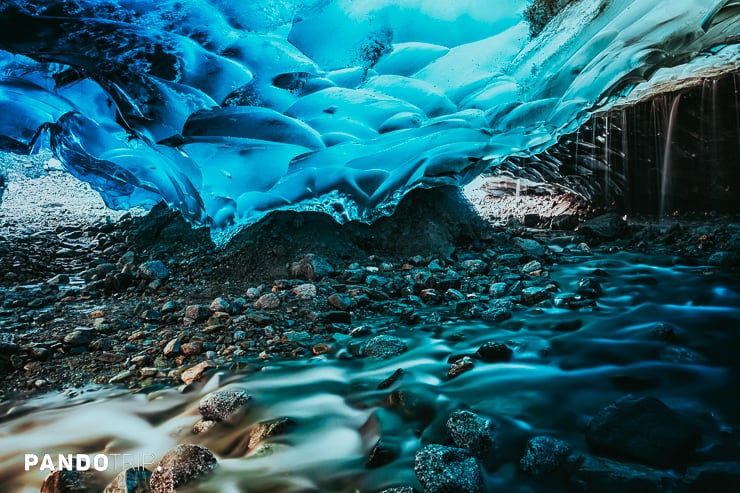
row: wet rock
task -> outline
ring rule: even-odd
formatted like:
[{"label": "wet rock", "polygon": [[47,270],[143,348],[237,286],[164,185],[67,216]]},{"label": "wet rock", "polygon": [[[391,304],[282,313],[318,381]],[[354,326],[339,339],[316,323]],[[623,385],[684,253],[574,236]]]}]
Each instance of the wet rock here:
[{"label": "wet rock", "polygon": [[90,344],[93,330],[89,328],[79,327],[78,328],[64,336],[63,340],[65,344],[73,347],[86,346]]},{"label": "wet rock", "polygon": [[201,419],[193,426],[192,433],[197,434],[205,433],[212,429],[217,425],[217,421]]},{"label": "wet rock", "polygon": [[519,248],[528,254],[534,256],[540,256],[544,255],[546,251],[544,246],[536,240],[518,237],[512,239],[514,244]]},{"label": "wet rock", "polygon": [[597,298],[603,294],[603,290],[599,281],[593,278],[581,278],[578,282],[577,294],[591,298]]},{"label": "wet rock", "polygon": [[103,493],[151,493],[150,484],[151,472],[142,467],[134,467],[120,472],[104,490]]},{"label": "wet rock", "polygon": [[509,347],[502,343],[493,341],[489,341],[480,346],[474,355],[481,360],[488,363],[501,362],[506,362],[510,360],[514,352]]},{"label": "wet rock", "polygon": [[188,305],[185,309],[184,317],[196,321],[203,321],[208,319],[211,315],[211,311],[208,305],[202,304],[194,304],[192,305]]},{"label": "wet rock", "polygon": [[430,444],[419,450],[416,455],[414,470],[426,493],[483,493],[484,487],[479,466],[474,457],[467,450],[435,444]]},{"label": "wet rock", "polygon": [[158,280],[163,281],[169,276],[169,272],[163,261],[155,260],[142,263],[138,269],[139,276],[145,280],[151,281]]},{"label": "wet rock", "polygon": [[293,419],[286,417],[281,417],[274,419],[260,422],[254,425],[250,432],[248,444],[248,449],[252,450],[269,438],[282,435],[286,433],[297,424]]},{"label": "wet rock", "polygon": [[322,317],[324,322],[332,324],[349,324],[351,321],[351,313],[344,311],[329,311],[324,313]]},{"label": "wet rock", "polygon": [[503,282],[498,282],[492,284],[489,289],[489,294],[491,297],[498,298],[504,297],[509,286]]},{"label": "wet rock", "polygon": [[57,470],[50,473],[44,480],[39,493],[76,493],[89,492],[93,491],[91,484],[91,479],[88,473],[75,470]]},{"label": "wet rock", "polygon": [[437,396],[434,392],[424,389],[407,389],[401,388],[394,391],[389,395],[387,400],[390,408],[396,410],[404,417],[413,420],[430,421],[435,417]]},{"label": "wet rock", "polygon": [[482,319],[488,322],[501,322],[509,319],[513,316],[512,312],[506,309],[496,308],[491,308],[482,312],[480,315]]},{"label": "wet rock", "polygon": [[68,284],[70,283],[70,278],[68,275],[64,274],[58,274],[47,281],[47,283],[51,285]]},{"label": "wet rock", "polygon": [[569,491],[576,493],[623,493],[627,492],[652,493],[682,492],[680,481],[675,475],[659,470],[636,464],[623,463],[600,457],[586,456],[569,480]]},{"label": "wet rock", "polygon": [[690,467],[686,470],[685,479],[687,493],[724,492],[731,493],[736,493],[740,492],[740,462],[712,462]]},{"label": "wet rock", "polygon": [[212,312],[228,312],[230,308],[230,303],[225,299],[221,297],[216,297],[210,304],[208,309]]},{"label": "wet rock", "polygon": [[167,452],[161,459],[151,477],[150,484],[152,493],[170,493],[183,486],[213,471],[217,465],[217,460],[207,448],[200,445],[182,444]]},{"label": "wet rock", "polygon": [[444,299],[441,293],[435,289],[429,288],[431,289],[425,289],[420,292],[419,295],[422,301],[427,304],[434,304],[439,303]]},{"label": "wet rock", "polygon": [[278,308],[280,305],[280,300],[278,296],[273,293],[266,293],[258,298],[254,305],[255,309],[261,309],[272,310]]},{"label": "wet rock", "polygon": [[389,359],[397,356],[405,352],[408,348],[407,344],[401,339],[397,337],[388,335],[379,335],[369,339],[365,346],[364,353],[366,357],[378,359]]},{"label": "wet rock", "polygon": [[123,370],[107,381],[111,384],[112,384],[124,382],[133,376],[133,373],[129,370]]},{"label": "wet rock", "polygon": [[473,259],[471,260],[466,260],[462,262],[462,267],[467,271],[468,275],[472,275],[483,274],[487,272],[488,266],[486,262],[482,260],[478,259]]},{"label": "wet rock", "polygon": [[381,491],[380,493],[413,493],[417,492],[411,487],[394,487],[392,488],[388,488]]},{"label": "wet rock", "polygon": [[351,303],[351,299],[349,296],[342,294],[331,294],[327,300],[329,305],[338,310],[346,311],[350,309]]},{"label": "wet rock", "polygon": [[521,271],[526,274],[532,274],[542,270],[542,264],[536,260],[532,260],[521,267]]},{"label": "wet rock", "polygon": [[310,283],[305,283],[294,287],[292,291],[295,296],[302,300],[311,300],[317,296],[317,289],[315,285]]},{"label": "wet rock", "polygon": [[737,252],[729,251],[719,251],[711,255],[708,259],[708,263],[711,265],[721,267],[729,267],[739,264],[740,257]]},{"label": "wet rock", "polygon": [[166,344],[163,350],[163,355],[166,357],[175,357],[180,353],[181,349],[181,342],[179,338],[173,338]]},{"label": "wet rock", "polygon": [[473,369],[474,363],[472,359],[468,356],[464,356],[451,364],[448,370],[448,378],[453,378],[458,376],[468,371]]},{"label": "wet rock", "polygon": [[566,230],[571,231],[576,229],[579,225],[579,221],[576,215],[568,214],[564,214],[553,217],[551,221],[550,228],[554,230]]},{"label": "wet rock", "polygon": [[393,374],[381,382],[377,387],[378,390],[383,390],[389,388],[401,378],[405,372],[402,368],[397,368]]},{"label": "wet rock", "polygon": [[452,413],[446,422],[446,426],[453,443],[456,447],[467,449],[474,456],[480,458],[492,457],[495,447],[494,427],[491,421],[467,410],[459,410]]},{"label": "wet rock", "polygon": [[626,223],[619,214],[613,213],[608,213],[590,219],[581,224],[578,228],[579,232],[604,240],[608,240],[617,238],[625,232],[626,228]]},{"label": "wet rock", "polygon": [[217,365],[211,361],[203,361],[183,371],[180,375],[181,380],[186,384],[189,384],[200,379],[207,369],[216,367]]},{"label": "wet rock", "polygon": [[554,438],[546,436],[539,436],[528,440],[526,447],[525,453],[520,462],[521,471],[537,476],[552,473],[563,470],[573,449],[567,442]]},{"label": "wet rock", "polygon": [[321,342],[323,343],[318,343],[312,346],[311,350],[313,354],[317,356],[325,354],[330,354],[334,352],[334,348],[330,344]]},{"label": "wet rock", "polygon": [[521,292],[521,299],[522,303],[528,306],[532,306],[550,298],[550,293],[543,287],[530,287],[524,288]]},{"label": "wet rock", "polygon": [[401,451],[399,447],[388,440],[380,438],[375,444],[368,455],[366,463],[366,467],[370,469],[380,467],[389,464],[400,456]]},{"label": "wet rock", "polygon": [[198,408],[201,415],[205,420],[222,421],[232,421],[241,416],[246,409],[252,397],[249,393],[243,390],[218,390],[207,395],[201,399]]},{"label": "wet rock", "polygon": [[651,397],[636,397],[628,395],[611,404],[597,413],[586,427],[586,440],[596,452],[652,466],[666,468],[685,464],[700,439],[697,429],[682,417],[659,400]]},{"label": "wet rock", "polygon": [[308,254],[301,259],[300,261],[292,263],[290,267],[290,275],[294,278],[309,280],[319,280],[334,273],[334,269],[326,259],[314,254]]}]

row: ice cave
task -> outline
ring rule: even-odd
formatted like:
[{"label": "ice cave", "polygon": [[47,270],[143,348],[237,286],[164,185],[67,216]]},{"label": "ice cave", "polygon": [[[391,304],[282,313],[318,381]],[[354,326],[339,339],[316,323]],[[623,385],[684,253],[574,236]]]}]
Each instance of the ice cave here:
[{"label": "ice cave", "polygon": [[[740,408],[734,397],[740,387],[740,283],[740,0],[3,0],[0,6],[0,371],[0,490],[11,492],[267,492],[726,492],[740,492]],[[81,460],[105,459],[106,468],[80,470]]]}]

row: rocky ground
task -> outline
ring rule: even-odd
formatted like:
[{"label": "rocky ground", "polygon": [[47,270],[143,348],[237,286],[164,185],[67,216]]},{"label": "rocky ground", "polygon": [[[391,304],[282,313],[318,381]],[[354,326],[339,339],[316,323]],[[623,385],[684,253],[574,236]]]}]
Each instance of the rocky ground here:
[{"label": "rocky ground", "polygon": [[[517,307],[530,307],[545,301],[570,307],[588,306],[599,295],[598,284],[585,282],[577,293],[564,293],[549,278],[549,269],[562,255],[599,249],[664,252],[683,264],[707,263],[727,269],[737,269],[740,234],[737,218],[707,216],[654,221],[573,207],[569,198],[552,197],[563,206],[553,214],[532,212],[508,219],[506,228],[482,222],[456,190],[414,192],[400,205],[397,214],[372,226],[353,224],[342,226],[319,214],[276,213],[243,232],[226,249],[214,249],[205,230],[194,230],[177,216],[158,206],[148,215],[123,214],[114,221],[102,214],[95,221],[56,223],[47,216],[32,227],[6,198],[0,229],[0,399],[8,401],[51,390],[74,393],[76,388],[92,383],[120,385],[147,392],[165,386],[186,386],[217,370],[240,371],[274,361],[328,354],[343,358],[386,357],[404,349],[393,336],[372,337],[371,322],[379,316],[395,319],[399,325],[420,322],[424,306],[437,306],[436,317],[503,320]],[[470,456],[432,444],[417,455],[417,475],[423,484],[437,482],[434,464],[460,462],[459,468],[470,468]],[[527,468],[573,468],[566,445],[545,441],[529,443]],[[507,347],[492,346],[450,361],[450,379],[471,368],[476,358],[485,361],[506,358]],[[618,468],[604,459],[590,459],[593,469],[619,475]],[[511,195],[505,195],[502,208],[511,207]],[[530,195],[515,200],[537,202]]]},{"label": "rocky ground", "polygon": [[[562,214],[553,218],[527,215],[523,225],[514,217],[506,228],[489,227],[478,220],[454,190],[442,194],[426,191],[411,194],[394,217],[369,226],[356,224],[341,226],[318,214],[277,213],[239,235],[225,250],[215,250],[205,230],[194,230],[177,216],[159,207],[146,216],[123,215],[116,223],[107,218],[88,226],[40,224],[34,229],[17,227],[26,222],[6,218],[0,225],[0,333],[1,397],[7,399],[19,393],[72,389],[90,382],[123,384],[135,388],[191,382],[194,368],[238,367],[273,358],[292,358],[340,350],[356,356],[363,350],[351,341],[365,322],[379,315],[397,315],[402,322],[416,318],[416,305],[443,304],[451,312],[470,317],[493,316],[482,307],[496,289],[521,298],[523,305],[539,303],[528,295],[549,297],[558,290],[543,276],[559,254],[542,246],[554,241],[580,248],[633,249],[671,252],[688,264],[710,256],[710,263],[736,266],[740,231],[723,217],[653,223],[606,214],[584,222],[584,216]],[[348,336],[337,345],[336,332]]]}]

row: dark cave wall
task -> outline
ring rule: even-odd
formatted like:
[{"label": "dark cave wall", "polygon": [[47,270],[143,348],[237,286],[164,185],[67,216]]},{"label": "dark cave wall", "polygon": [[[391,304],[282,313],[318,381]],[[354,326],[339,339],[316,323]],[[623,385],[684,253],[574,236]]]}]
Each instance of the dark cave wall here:
[{"label": "dark cave wall", "polygon": [[559,184],[589,196],[596,205],[613,206],[624,212],[655,214],[669,214],[675,212],[740,212],[740,104],[740,71],[712,79],[703,79],[694,86],[677,91],[663,93],[636,104],[593,115],[577,132],[565,136],[545,154],[516,165],[541,169],[544,163],[561,163]]}]

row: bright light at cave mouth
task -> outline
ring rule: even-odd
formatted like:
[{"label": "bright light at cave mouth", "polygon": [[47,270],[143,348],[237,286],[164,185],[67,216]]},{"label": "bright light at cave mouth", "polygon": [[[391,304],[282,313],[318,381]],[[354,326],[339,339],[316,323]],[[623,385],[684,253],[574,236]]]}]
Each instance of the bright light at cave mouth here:
[{"label": "bright light at cave mouth", "polygon": [[675,75],[738,70],[740,23],[736,2],[697,0],[557,0],[560,11],[553,19],[543,18],[525,0],[441,2],[329,0],[231,3],[220,0],[105,0],[49,1],[5,0],[0,11],[0,148],[24,154],[49,146],[66,170],[92,185],[110,207],[121,209],[152,205],[164,200],[193,223],[210,225],[216,243],[224,244],[236,231],[276,209],[317,210],[331,214],[338,221],[374,219],[390,212],[405,193],[415,188],[466,184],[483,172],[494,172],[507,158],[537,155],[580,126],[591,114],[650,90],[653,81],[680,84]]}]

